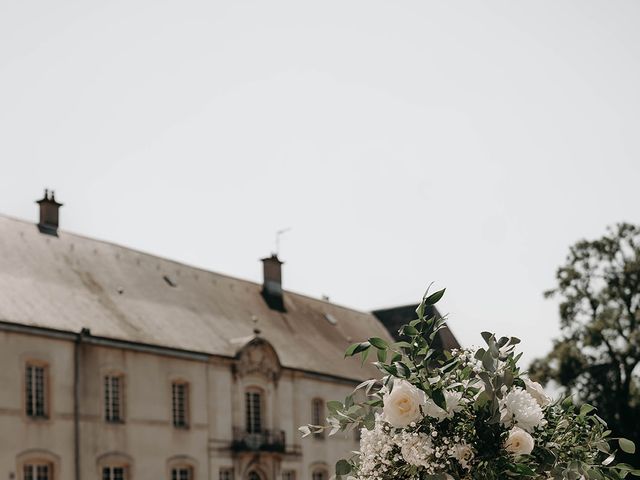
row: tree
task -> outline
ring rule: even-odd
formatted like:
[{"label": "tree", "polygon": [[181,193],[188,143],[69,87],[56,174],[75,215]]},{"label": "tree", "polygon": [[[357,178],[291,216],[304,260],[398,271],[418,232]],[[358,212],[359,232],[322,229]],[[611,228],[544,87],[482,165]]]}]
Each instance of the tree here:
[{"label": "tree", "polygon": [[[604,237],[593,241],[581,240],[571,247],[565,263],[556,271],[557,287],[545,293],[545,297],[559,297],[560,303],[561,338],[555,340],[551,352],[544,358],[535,360],[530,369],[531,377],[545,383],[552,379],[576,395],[577,399],[589,403],[598,408],[599,415],[605,419],[613,431],[640,444],[640,226],[623,223],[608,228]],[[640,457],[636,452],[635,464]]]}]

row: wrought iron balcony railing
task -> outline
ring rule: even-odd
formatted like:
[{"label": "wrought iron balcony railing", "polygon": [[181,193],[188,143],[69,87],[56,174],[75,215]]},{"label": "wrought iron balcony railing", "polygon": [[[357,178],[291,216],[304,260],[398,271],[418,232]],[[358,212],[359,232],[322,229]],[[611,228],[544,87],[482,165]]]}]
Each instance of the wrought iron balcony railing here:
[{"label": "wrought iron balcony railing", "polygon": [[235,427],[233,430],[233,438],[232,449],[236,451],[260,451],[285,452],[285,432],[281,430],[268,430],[264,429],[259,432],[248,432],[242,428]]}]

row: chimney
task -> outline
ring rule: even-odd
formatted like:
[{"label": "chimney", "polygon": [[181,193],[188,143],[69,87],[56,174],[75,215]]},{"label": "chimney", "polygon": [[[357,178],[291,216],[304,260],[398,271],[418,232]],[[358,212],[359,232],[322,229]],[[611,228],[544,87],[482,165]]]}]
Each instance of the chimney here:
[{"label": "chimney", "polygon": [[63,204],[56,201],[54,191],[49,192],[46,188],[42,199],[37,201],[40,207],[38,228],[41,233],[56,236],[58,236],[59,216],[59,209]]},{"label": "chimney", "polygon": [[266,302],[271,309],[285,312],[282,285],[282,263],[275,253],[270,256],[262,259],[264,276],[262,294]]}]

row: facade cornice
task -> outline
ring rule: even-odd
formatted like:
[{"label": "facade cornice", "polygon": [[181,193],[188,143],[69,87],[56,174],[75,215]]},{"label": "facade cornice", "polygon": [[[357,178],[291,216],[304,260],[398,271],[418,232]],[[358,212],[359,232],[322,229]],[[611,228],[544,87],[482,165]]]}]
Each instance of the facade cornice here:
[{"label": "facade cornice", "polygon": [[[128,350],[144,353],[166,356],[194,361],[210,363],[218,363],[226,365],[233,365],[238,361],[234,357],[184,350],[176,348],[97,336],[84,332],[73,332],[0,320],[0,331],[39,336],[63,341],[76,342],[80,340],[84,344]],[[349,378],[325,373],[283,366],[281,371],[298,378],[308,378],[354,386],[360,383],[362,379]]]}]

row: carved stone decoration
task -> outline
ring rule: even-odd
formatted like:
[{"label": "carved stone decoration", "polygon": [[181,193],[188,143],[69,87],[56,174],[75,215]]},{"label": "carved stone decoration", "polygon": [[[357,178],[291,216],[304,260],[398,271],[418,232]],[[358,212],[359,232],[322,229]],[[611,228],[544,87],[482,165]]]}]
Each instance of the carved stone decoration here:
[{"label": "carved stone decoration", "polygon": [[240,349],[236,356],[236,362],[234,371],[236,375],[243,376],[253,374],[263,376],[267,381],[277,382],[281,373],[281,368],[279,360],[275,351],[271,345],[265,340],[257,336],[254,337]]}]

